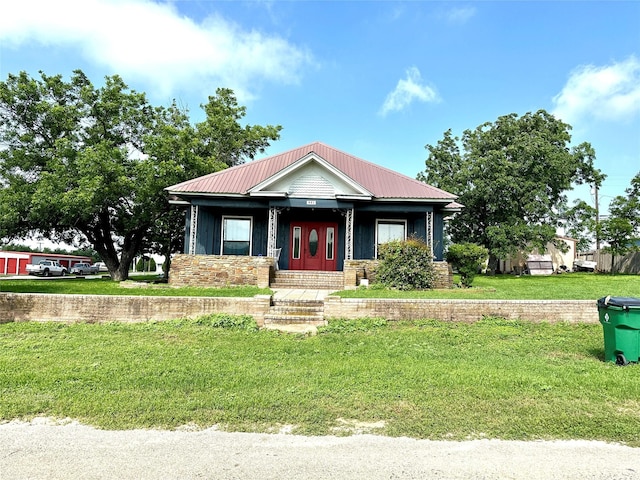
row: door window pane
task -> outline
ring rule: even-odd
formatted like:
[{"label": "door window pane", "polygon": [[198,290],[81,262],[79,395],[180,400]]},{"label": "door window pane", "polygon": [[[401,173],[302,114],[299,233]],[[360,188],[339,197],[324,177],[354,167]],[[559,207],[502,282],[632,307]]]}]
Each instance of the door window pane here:
[{"label": "door window pane", "polygon": [[334,227],[328,227],[326,233],[326,259],[329,260],[333,260],[334,256]]},{"label": "door window pane", "polygon": [[311,257],[315,257],[317,253],[318,247],[318,234],[316,229],[312,229],[309,235],[309,252]]},{"label": "door window pane", "polygon": [[299,259],[300,257],[300,253],[301,231],[301,227],[294,227],[293,232],[293,249],[292,247],[293,254],[293,258],[295,259]]},{"label": "door window pane", "polygon": [[222,255],[250,255],[251,245],[251,218],[223,218],[223,234]]}]

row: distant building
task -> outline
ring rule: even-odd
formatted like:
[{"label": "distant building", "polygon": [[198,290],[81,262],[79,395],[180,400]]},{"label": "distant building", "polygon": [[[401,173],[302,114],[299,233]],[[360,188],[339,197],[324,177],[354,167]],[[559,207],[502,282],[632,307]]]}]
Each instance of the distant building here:
[{"label": "distant building", "polygon": [[77,263],[91,263],[91,257],[78,255],[54,254],[50,253],[30,252],[22,252],[6,251],[0,250],[0,275],[27,275],[26,264],[36,264],[41,261],[48,260],[56,261],[69,270]]},{"label": "distant building", "polygon": [[[561,266],[565,266],[568,270],[572,270],[574,265],[574,261],[577,257],[577,240],[567,237],[557,237],[557,239],[563,241],[567,246],[568,250],[564,253],[551,242],[547,244],[545,252],[539,252],[536,248],[532,253],[535,255],[542,255],[549,256],[553,265],[553,271],[557,271]],[[528,254],[520,253],[500,260],[499,265],[499,270],[504,273],[515,273],[519,274],[525,271],[526,267]]]}]

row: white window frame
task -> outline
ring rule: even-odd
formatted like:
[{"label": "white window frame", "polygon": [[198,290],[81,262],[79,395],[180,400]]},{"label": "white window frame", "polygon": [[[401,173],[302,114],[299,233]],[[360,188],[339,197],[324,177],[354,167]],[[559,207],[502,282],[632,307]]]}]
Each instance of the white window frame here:
[{"label": "white window frame", "polygon": [[253,222],[253,216],[230,216],[222,216],[221,225],[220,250],[220,254],[224,255],[224,246],[225,220],[249,220],[249,252],[248,256],[252,256],[252,252]]},{"label": "white window frame", "polygon": [[382,224],[396,224],[398,225],[403,224],[404,234],[402,239],[403,241],[407,239],[407,220],[405,219],[382,218],[376,219],[375,228],[375,258],[378,259],[378,249],[379,243],[378,239],[379,225]]}]

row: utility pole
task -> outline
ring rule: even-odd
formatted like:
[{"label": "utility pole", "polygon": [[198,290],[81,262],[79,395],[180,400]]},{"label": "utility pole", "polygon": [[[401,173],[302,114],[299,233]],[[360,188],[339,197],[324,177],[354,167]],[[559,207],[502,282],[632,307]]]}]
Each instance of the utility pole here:
[{"label": "utility pole", "polygon": [[594,189],[595,200],[596,220],[596,251],[599,252],[600,248],[600,241],[599,218],[599,201],[598,194],[599,188],[597,183],[596,182]]}]

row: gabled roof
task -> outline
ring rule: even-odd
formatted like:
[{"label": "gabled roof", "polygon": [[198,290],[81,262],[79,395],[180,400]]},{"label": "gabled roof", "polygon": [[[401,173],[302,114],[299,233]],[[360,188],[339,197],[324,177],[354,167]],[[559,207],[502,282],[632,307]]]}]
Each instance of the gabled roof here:
[{"label": "gabled roof", "polygon": [[296,161],[301,166],[305,165],[310,159],[333,170],[333,174],[342,175],[343,180],[363,193],[369,194],[378,199],[430,200],[449,203],[458,197],[452,194],[391,170],[361,159],[319,142],[315,142],[289,151],[233,167],[172,186],[165,189],[171,194],[182,196],[204,195],[225,196],[246,196],[276,182],[283,172],[290,174],[297,169]]}]

